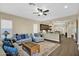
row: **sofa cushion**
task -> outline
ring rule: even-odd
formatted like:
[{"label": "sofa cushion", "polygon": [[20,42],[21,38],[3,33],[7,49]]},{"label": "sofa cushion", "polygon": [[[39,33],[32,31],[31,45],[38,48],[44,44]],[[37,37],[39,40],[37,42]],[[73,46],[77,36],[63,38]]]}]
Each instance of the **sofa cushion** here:
[{"label": "sofa cushion", "polygon": [[40,37],[41,36],[37,33],[34,33],[35,38],[36,37]]},{"label": "sofa cushion", "polygon": [[17,40],[21,40],[21,35],[19,35],[17,36],[16,37]]},{"label": "sofa cushion", "polygon": [[28,38],[31,37],[27,34],[25,34],[27,39]]},{"label": "sofa cushion", "polygon": [[26,37],[26,35],[24,34],[19,35],[21,36],[21,39],[25,39]]}]

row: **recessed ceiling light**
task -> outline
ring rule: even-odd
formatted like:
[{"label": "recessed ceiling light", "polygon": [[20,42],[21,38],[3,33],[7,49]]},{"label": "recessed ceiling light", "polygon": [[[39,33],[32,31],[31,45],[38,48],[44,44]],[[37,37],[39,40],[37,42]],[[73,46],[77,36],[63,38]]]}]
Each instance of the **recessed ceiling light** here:
[{"label": "recessed ceiling light", "polygon": [[63,7],[66,9],[69,7],[66,5]]}]

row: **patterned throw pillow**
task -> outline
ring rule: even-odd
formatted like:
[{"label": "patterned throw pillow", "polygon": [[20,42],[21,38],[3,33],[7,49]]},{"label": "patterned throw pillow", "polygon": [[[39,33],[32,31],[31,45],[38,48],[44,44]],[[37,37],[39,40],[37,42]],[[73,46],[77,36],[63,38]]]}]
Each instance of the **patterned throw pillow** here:
[{"label": "patterned throw pillow", "polygon": [[17,40],[21,40],[21,35],[17,35],[16,38]]},{"label": "patterned throw pillow", "polygon": [[37,37],[41,36],[37,33],[34,33],[35,38],[36,37]]},{"label": "patterned throw pillow", "polygon": [[21,35],[21,39],[25,39],[26,38],[25,34],[21,34],[20,37]]}]

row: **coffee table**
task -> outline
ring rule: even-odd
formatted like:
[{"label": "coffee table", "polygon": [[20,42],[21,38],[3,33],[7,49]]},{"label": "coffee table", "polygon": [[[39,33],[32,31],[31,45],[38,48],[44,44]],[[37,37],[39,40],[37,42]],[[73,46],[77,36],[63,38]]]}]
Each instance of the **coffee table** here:
[{"label": "coffee table", "polygon": [[27,49],[29,53],[29,55],[33,55],[40,52],[40,45],[37,44],[32,42],[24,42],[26,43],[22,43],[22,47],[23,49]]}]

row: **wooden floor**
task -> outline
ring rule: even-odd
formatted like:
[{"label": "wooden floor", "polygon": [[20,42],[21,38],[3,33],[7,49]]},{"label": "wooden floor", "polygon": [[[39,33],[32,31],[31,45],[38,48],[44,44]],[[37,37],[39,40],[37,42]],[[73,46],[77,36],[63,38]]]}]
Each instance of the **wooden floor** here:
[{"label": "wooden floor", "polygon": [[74,40],[70,38],[66,38],[63,36],[61,40],[61,45],[53,52],[48,56],[78,56],[79,55],[78,50],[77,44],[76,44]]}]

